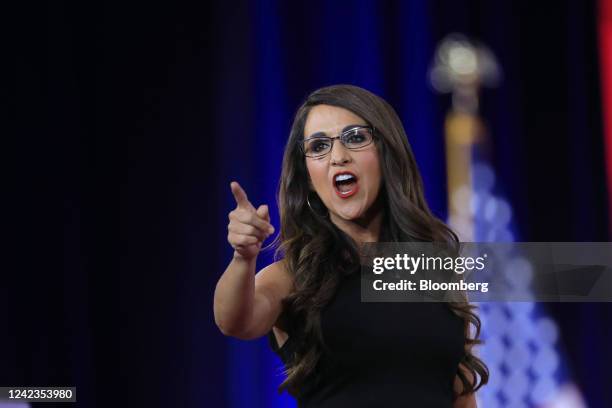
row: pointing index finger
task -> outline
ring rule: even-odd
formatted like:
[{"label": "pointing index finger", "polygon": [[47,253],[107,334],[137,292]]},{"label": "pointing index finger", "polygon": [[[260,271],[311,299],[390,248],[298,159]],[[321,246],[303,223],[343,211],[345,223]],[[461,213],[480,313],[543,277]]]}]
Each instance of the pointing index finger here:
[{"label": "pointing index finger", "polygon": [[230,184],[231,190],[233,194],[237,204],[239,208],[247,209],[251,210],[255,210],[251,203],[249,201],[246,193],[238,183],[234,181]]}]

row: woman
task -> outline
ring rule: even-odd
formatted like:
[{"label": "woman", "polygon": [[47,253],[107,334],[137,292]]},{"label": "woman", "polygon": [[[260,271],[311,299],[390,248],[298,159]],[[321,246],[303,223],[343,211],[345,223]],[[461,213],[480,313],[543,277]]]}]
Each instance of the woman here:
[{"label": "woman", "polygon": [[[472,346],[479,343],[480,321],[468,303],[364,303],[360,302],[359,245],[365,242],[457,242],[457,236],[431,213],[424,199],[421,177],[402,125],[393,108],[376,95],[355,86],[339,85],[320,89],[311,94],[297,112],[284,154],[279,195],[281,230],[276,242],[283,258],[255,274],[255,262],[263,241],[274,233],[267,206],[254,207],[238,183],[230,184],[238,206],[229,214],[228,241],[235,250],[233,259],[217,283],[214,305],[216,323],[224,334],[242,339],[254,339],[268,334],[273,348],[285,362],[287,378],[279,387],[297,397],[299,407],[476,407],[474,392],[488,380],[488,369],[472,352]],[[477,333],[471,338],[470,322]]]}]

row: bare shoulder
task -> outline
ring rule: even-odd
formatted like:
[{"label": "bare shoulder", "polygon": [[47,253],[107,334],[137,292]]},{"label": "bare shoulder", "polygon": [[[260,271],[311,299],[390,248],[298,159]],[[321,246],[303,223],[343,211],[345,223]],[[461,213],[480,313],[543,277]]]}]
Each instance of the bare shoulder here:
[{"label": "bare shoulder", "polygon": [[254,337],[262,335],[273,329],[279,348],[288,337],[286,332],[282,329],[283,325],[280,321],[282,310],[282,300],[293,291],[293,278],[285,266],[285,260],[275,262],[258,272],[255,277],[255,290],[257,325]]},{"label": "bare shoulder", "polygon": [[287,269],[284,260],[280,260],[269,265],[258,272],[255,276],[255,291],[263,294],[272,301],[279,301],[291,293],[293,286],[293,278]]}]

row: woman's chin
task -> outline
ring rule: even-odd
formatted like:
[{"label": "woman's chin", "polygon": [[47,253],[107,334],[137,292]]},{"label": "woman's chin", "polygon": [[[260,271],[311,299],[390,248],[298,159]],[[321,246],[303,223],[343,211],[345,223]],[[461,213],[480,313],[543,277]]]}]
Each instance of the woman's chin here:
[{"label": "woman's chin", "polygon": [[338,208],[335,212],[338,218],[339,218],[345,221],[353,221],[358,219],[362,217],[364,213],[362,208]]}]

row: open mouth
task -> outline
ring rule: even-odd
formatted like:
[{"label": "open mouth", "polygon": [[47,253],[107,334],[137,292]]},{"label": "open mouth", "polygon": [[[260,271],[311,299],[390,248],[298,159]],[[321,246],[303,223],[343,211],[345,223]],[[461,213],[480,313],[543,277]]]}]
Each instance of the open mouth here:
[{"label": "open mouth", "polygon": [[333,180],[336,194],[342,198],[347,198],[353,195],[358,191],[358,187],[357,178],[354,174],[347,172],[343,172],[335,175]]}]

